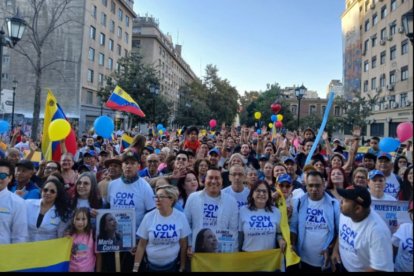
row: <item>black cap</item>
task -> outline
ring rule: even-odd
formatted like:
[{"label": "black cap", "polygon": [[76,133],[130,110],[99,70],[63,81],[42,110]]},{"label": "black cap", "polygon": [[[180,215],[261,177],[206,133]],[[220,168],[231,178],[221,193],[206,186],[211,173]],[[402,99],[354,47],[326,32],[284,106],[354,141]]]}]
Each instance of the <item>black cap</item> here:
[{"label": "black cap", "polygon": [[34,170],[34,166],[32,162],[28,160],[20,160],[16,165],[16,167],[23,167],[29,170]]},{"label": "black cap", "polygon": [[109,165],[114,163],[117,164],[122,165],[122,161],[120,159],[116,158],[110,158],[112,159],[108,159],[104,161],[104,165],[107,169],[109,166]]},{"label": "black cap", "polygon": [[139,162],[140,160],[140,159],[139,155],[131,151],[129,151],[125,153],[122,156],[122,162],[126,162],[124,161],[131,159],[135,160]]},{"label": "black cap", "polygon": [[360,186],[351,186],[346,189],[342,189],[338,188],[337,191],[340,196],[344,198],[349,199],[354,201],[365,208],[369,208],[371,204],[371,196],[367,188]]}]

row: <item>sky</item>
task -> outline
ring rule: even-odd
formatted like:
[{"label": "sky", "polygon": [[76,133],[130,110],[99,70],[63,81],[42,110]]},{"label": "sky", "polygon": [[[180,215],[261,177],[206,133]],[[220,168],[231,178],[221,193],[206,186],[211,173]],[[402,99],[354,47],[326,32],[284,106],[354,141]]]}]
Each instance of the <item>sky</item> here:
[{"label": "sky", "polygon": [[342,49],[341,16],[345,8],[345,0],[154,0],[135,0],[134,11],[141,16],[152,16],[159,20],[159,28],[165,34],[169,33],[173,39],[173,43],[182,45],[182,56],[198,77],[203,78],[207,64],[214,64],[218,69],[218,77],[226,79],[238,90],[240,95],[244,95],[244,91],[265,91],[268,83],[272,84],[277,83],[282,87],[304,84],[308,90],[317,91],[321,98],[326,98],[326,88],[332,79],[342,80]]}]

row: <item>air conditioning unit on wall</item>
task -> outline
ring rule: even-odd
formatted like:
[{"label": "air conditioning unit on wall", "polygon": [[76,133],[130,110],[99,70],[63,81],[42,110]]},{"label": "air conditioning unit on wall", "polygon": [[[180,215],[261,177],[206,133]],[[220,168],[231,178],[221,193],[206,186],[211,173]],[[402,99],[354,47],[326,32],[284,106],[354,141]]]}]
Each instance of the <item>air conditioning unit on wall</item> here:
[{"label": "air conditioning unit on wall", "polygon": [[387,88],[389,91],[393,91],[394,89],[394,85],[393,84],[389,84],[388,83]]}]

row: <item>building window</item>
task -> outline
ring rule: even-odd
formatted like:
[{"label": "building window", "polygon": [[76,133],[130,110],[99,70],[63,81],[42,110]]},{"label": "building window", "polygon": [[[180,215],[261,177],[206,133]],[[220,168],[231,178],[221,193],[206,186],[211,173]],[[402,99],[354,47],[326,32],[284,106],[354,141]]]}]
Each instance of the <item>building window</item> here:
[{"label": "building window", "polygon": [[368,38],[366,41],[365,39],[364,46],[364,53],[366,53],[368,49],[369,42]]},{"label": "building window", "polygon": [[386,51],[382,51],[384,52],[381,52],[380,57],[380,63],[381,65],[385,63],[386,59]]},{"label": "building window", "polygon": [[369,20],[366,20],[364,25],[364,29],[366,33],[368,30],[369,32],[370,26]]},{"label": "building window", "polygon": [[112,58],[108,58],[108,64],[107,68],[111,70],[113,69],[113,59]]},{"label": "building window", "polygon": [[125,33],[125,38],[124,36],[125,42],[126,43],[128,44],[129,42],[129,35],[126,31]]},{"label": "building window", "polygon": [[372,47],[375,47],[377,42],[377,36],[376,35],[371,38],[372,43]]},{"label": "building window", "polygon": [[367,60],[365,61],[364,62],[364,72],[367,72],[369,69],[369,61]]},{"label": "building window", "polygon": [[118,27],[117,32],[117,36],[120,38],[122,38],[122,28],[120,27]]},{"label": "building window", "polygon": [[391,0],[391,11],[394,11],[397,7],[397,1],[395,0]]},{"label": "building window", "polygon": [[407,93],[401,93],[400,96],[400,105],[401,107],[405,107],[406,105],[407,99],[407,95],[408,97]]},{"label": "building window", "polygon": [[394,60],[396,57],[396,47],[395,45],[391,47],[390,50],[390,60]]},{"label": "building window", "polygon": [[363,86],[363,91],[366,92],[368,91],[368,80],[365,80]]},{"label": "building window", "polygon": [[396,77],[395,70],[394,70],[390,72],[389,83],[391,84],[395,84],[396,80]]},{"label": "building window", "polygon": [[401,81],[403,81],[408,79],[408,66],[405,66],[401,68]]},{"label": "building window", "polygon": [[105,13],[103,12],[101,12],[101,25],[106,26],[106,18],[107,18]]},{"label": "building window", "polygon": [[105,44],[105,34],[101,33],[100,34],[100,40],[99,41],[100,45],[104,46]]},{"label": "building window", "polygon": [[377,13],[375,13],[372,18],[372,23],[374,27],[378,22],[378,18]]},{"label": "building window", "polygon": [[98,64],[100,65],[104,65],[104,61],[105,57],[103,53],[99,53],[99,57]]},{"label": "building window", "polygon": [[373,58],[372,56],[371,64],[371,68],[376,68],[377,59],[375,55]]},{"label": "building window", "polygon": [[109,50],[113,51],[114,47],[114,41],[111,39],[109,39],[109,41],[108,46]]},{"label": "building window", "polygon": [[387,15],[387,7],[385,4],[381,9],[381,19],[384,19]]},{"label": "building window", "polygon": [[90,38],[94,40],[95,40],[96,36],[96,28],[92,26],[90,26]]},{"label": "building window", "polygon": [[126,27],[129,27],[129,23],[130,25],[129,20],[129,16],[126,15],[125,17],[125,21]]},{"label": "building window", "polygon": [[393,36],[396,32],[397,24],[396,26],[396,21],[395,21],[391,23],[389,27],[390,29],[390,36]]},{"label": "building window", "polygon": [[386,28],[383,28],[380,33],[381,40],[385,40],[387,37],[386,38],[387,34]]},{"label": "building window", "polygon": [[10,56],[8,55],[3,55],[3,61],[2,61],[4,65],[8,65],[10,62]]},{"label": "building window", "polygon": [[371,136],[383,136],[384,134],[384,123],[372,123],[371,126]]},{"label": "building window", "polygon": [[122,23],[123,17],[123,12],[121,8],[119,8],[118,11],[118,17],[119,21],[121,21]]},{"label": "building window", "polygon": [[104,83],[104,75],[100,73],[98,75],[98,84],[102,86]]},{"label": "building window", "polygon": [[124,49],[124,56],[127,57],[128,55],[128,50],[126,49]]},{"label": "building window", "polygon": [[111,1],[111,11],[114,15],[116,10],[116,5],[114,1]]},{"label": "building window", "polygon": [[140,48],[140,42],[142,42],[138,39],[134,40],[132,42],[132,47],[135,48]]},{"label": "building window", "polygon": [[408,39],[407,39],[403,41],[402,40],[401,47],[401,55],[407,54],[408,52]]},{"label": "building window", "polygon": [[115,27],[115,22],[112,20],[110,20],[110,28],[109,28],[111,33],[114,33]]},{"label": "building window", "polygon": [[340,111],[340,107],[339,106],[335,106],[334,111],[334,116],[338,116],[337,117],[341,116]]},{"label": "building window", "polygon": [[97,15],[97,9],[96,5],[92,5],[92,15],[95,19]]},{"label": "building window", "polygon": [[385,87],[386,83],[386,78],[385,74],[382,74],[380,77],[380,85],[381,89],[383,87]]},{"label": "building window", "polygon": [[93,83],[94,75],[94,71],[90,69],[88,69],[87,81]]},{"label": "building window", "polygon": [[1,77],[3,81],[4,80],[8,80],[9,78],[9,77],[8,73],[2,73]]},{"label": "building window", "polygon": [[103,6],[104,5],[106,8],[107,6],[107,0],[101,0]]},{"label": "building window", "polygon": [[121,45],[117,44],[117,50],[119,57],[121,55],[121,51],[122,49]]},{"label": "building window", "polygon": [[375,90],[377,86],[376,83],[376,77],[375,77],[371,79],[371,90]]},{"label": "building window", "polygon": [[93,104],[93,92],[91,91],[87,91],[86,100],[86,104]]},{"label": "building window", "polygon": [[95,53],[95,49],[94,49],[90,47],[89,50],[88,58],[90,61],[94,61]]}]

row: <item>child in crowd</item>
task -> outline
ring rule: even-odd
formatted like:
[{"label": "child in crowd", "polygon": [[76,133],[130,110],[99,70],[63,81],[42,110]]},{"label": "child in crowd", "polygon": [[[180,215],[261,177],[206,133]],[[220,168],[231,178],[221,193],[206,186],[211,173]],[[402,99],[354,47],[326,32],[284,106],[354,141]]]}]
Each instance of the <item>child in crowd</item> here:
[{"label": "child in crowd", "polygon": [[69,268],[69,272],[94,272],[96,263],[95,248],[95,242],[93,232],[91,225],[90,213],[88,208],[83,207],[75,209],[75,210],[69,232],[69,234],[73,239],[73,243]]}]

